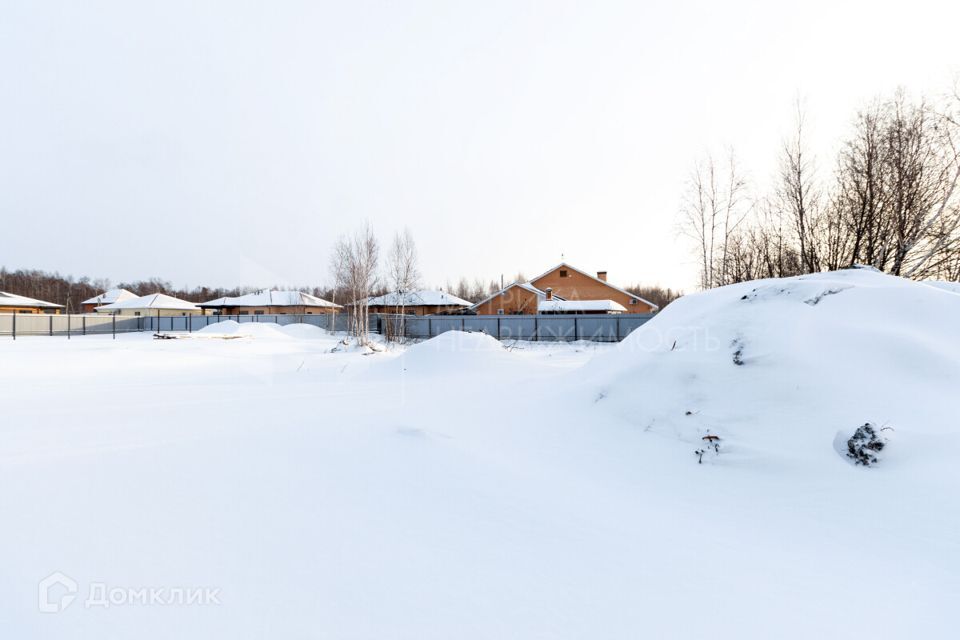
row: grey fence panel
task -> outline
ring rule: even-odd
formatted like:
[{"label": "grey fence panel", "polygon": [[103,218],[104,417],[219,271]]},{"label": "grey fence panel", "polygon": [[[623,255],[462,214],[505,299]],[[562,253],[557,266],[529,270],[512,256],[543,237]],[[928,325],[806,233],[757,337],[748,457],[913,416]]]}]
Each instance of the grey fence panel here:
[{"label": "grey fence panel", "polygon": [[537,318],[530,316],[500,316],[500,338],[504,340],[534,340],[536,336]]},{"label": "grey fence panel", "polygon": [[464,320],[464,330],[472,332],[481,332],[494,337],[498,337],[498,317],[480,316],[463,316]]},{"label": "grey fence panel", "polygon": [[578,319],[580,339],[603,342],[614,342],[618,340],[618,331],[616,323],[619,319],[615,316],[610,316],[596,317],[584,316]]},{"label": "grey fence panel", "polygon": [[81,321],[81,325],[79,333],[84,333],[88,335],[105,334],[113,333],[113,317],[109,316],[97,315],[99,316],[86,316]]},{"label": "grey fence panel", "polygon": [[537,339],[548,341],[572,341],[577,339],[578,327],[579,318],[555,317],[539,317],[537,321]]},{"label": "grey fence panel", "polygon": [[621,316],[618,328],[618,336],[619,340],[623,340],[633,331],[652,319],[653,314],[643,314],[639,316],[635,315],[625,316]]},{"label": "grey fence panel", "polygon": [[463,330],[464,321],[460,317],[439,316],[429,317],[429,325],[431,336],[436,336],[449,331],[458,331]]},{"label": "grey fence panel", "polygon": [[51,322],[52,315],[38,314],[16,314],[15,322],[16,336],[49,335],[50,333]]},{"label": "grey fence panel", "polygon": [[431,321],[425,317],[410,316],[406,318],[404,324],[406,337],[415,338],[426,338],[430,337]]}]

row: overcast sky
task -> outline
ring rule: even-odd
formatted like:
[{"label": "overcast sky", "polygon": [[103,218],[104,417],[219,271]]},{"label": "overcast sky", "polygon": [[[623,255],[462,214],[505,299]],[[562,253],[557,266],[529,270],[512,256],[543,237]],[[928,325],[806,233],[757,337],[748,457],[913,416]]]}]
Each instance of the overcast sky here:
[{"label": "overcast sky", "polygon": [[694,270],[689,249],[676,233],[677,211],[690,166],[704,151],[733,145],[758,185],[769,179],[798,94],[804,97],[823,171],[830,172],[834,147],[860,104],[901,84],[916,93],[946,92],[960,65],[960,2],[600,2],[372,2],[268,1],[176,2],[0,0],[0,265],[122,280],[160,276],[180,285],[328,284],[328,255],[335,238],[369,220],[386,245],[395,230],[408,225],[418,242],[426,285],[464,277],[533,276],[564,258],[589,271],[608,269],[611,281],[692,287]]}]

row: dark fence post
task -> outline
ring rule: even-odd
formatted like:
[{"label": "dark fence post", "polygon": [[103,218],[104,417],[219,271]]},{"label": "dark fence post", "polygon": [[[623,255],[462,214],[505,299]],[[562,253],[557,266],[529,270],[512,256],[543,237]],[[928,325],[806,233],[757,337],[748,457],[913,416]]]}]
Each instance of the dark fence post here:
[{"label": "dark fence post", "polygon": [[579,319],[576,315],[574,318],[574,341],[578,341],[580,339],[579,324]]},{"label": "dark fence post", "polygon": [[115,340],[116,336],[116,314],[115,312],[112,316],[112,339]]},{"label": "dark fence post", "polygon": [[86,317],[82,315],[82,335],[86,336]]},{"label": "dark fence post", "polygon": [[192,333],[192,315],[188,315],[188,323],[187,321],[188,327],[188,333]]},{"label": "dark fence post", "polygon": [[538,316],[534,316],[534,341],[539,341],[539,327]]},{"label": "dark fence post", "polygon": [[428,319],[428,339],[432,338],[433,337],[432,328],[432,320],[429,316]]},{"label": "dark fence post", "polygon": [[68,340],[72,339],[71,338],[71,315],[67,313],[67,332]]},{"label": "dark fence post", "polygon": [[616,340],[614,340],[618,342],[622,340],[621,333],[621,324],[619,314],[616,319]]},{"label": "dark fence post", "polygon": [[12,316],[12,332],[13,340],[16,340],[16,321],[17,315],[15,312]]},{"label": "dark fence post", "polygon": [[49,319],[49,336],[53,337],[53,314],[50,314]]},{"label": "dark fence post", "polygon": [[497,339],[501,341],[501,319],[499,315],[497,317]]}]

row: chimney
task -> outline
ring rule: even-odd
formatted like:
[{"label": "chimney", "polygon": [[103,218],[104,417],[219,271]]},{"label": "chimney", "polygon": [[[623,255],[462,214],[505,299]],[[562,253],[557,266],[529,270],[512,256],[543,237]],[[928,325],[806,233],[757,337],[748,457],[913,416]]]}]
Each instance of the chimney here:
[{"label": "chimney", "polygon": [[549,301],[553,299],[553,292],[552,288],[548,288],[545,290],[546,296],[546,300]]},{"label": "chimney", "polygon": [[606,282],[607,280],[607,272],[605,271],[598,271],[597,274],[597,279],[602,280],[600,281]]}]

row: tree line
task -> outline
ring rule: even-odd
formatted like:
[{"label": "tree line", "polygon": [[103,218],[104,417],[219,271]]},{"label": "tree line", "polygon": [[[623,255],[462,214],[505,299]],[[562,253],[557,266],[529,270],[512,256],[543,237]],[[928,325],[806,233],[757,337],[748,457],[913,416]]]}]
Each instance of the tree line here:
[{"label": "tree line", "polygon": [[[177,288],[168,281],[156,277],[148,279],[114,284],[107,278],[74,277],[32,269],[20,269],[11,271],[0,267],[0,290],[32,298],[64,305],[68,313],[80,313],[81,303],[113,288],[125,289],[138,296],[161,293],[192,302],[204,302],[224,296],[237,296],[261,290],[250,286],[228,288],[201,286],[190,288]],[[329,288],[313,287],[305,289],[298,288],[322,297],[331,293]]]},{"label": "tree line", "polygon": [[766,194],[751,193],[748,179],[739,166],[732,150],[720,161],[709,155],[695,164],[681,206],[681,231],[694,241],[700,272],[699,285],[704,289],[760,278],[789,276],[866,265],[891,274],[916,279],[960,280],[960,92],[955,88],[951,95],[938,100],[912,99],[904,90],[876,99],[857,112],[828,177],[822,177],[808,148],[805,115],[798,105],[792,134],[783,142],[773,186]]}]

